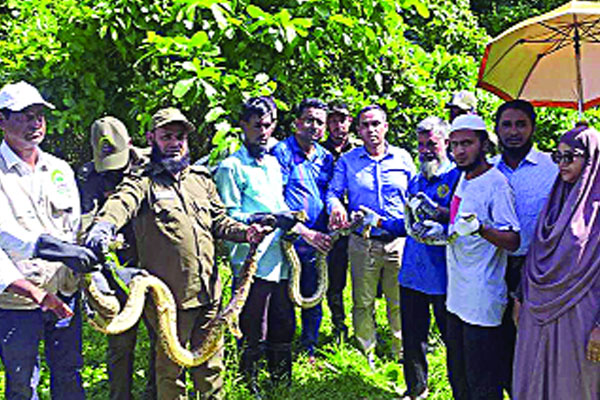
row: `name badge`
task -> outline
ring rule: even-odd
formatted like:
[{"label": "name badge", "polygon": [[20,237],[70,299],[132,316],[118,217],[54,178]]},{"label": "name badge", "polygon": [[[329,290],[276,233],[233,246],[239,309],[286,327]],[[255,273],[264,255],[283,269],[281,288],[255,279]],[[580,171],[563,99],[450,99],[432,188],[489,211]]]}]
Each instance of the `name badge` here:
[{"label": "name badge", "polygon": [[164,190],[160,191],[155,191],[154,193],[156,200],[171,200],[176,198],[176,193],[172,190]]}]

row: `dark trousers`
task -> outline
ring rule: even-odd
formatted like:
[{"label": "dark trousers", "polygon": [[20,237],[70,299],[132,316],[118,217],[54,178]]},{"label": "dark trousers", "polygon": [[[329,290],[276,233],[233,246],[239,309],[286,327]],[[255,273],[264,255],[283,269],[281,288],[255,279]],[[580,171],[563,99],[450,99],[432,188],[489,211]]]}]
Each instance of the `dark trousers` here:
[{"label": "dark trousers", "polygon": [[[514,303],[514,299],[510,298],[504,315],[501,327],[503,332],[502,336],[504,340],[504,356],[502,362],[502,386],[508,394],[512,394],[512,370],[516,341],[517,329],[512,318]],[[505,279],[509,293],[515,293],[521,282],[521,275],[525,260],[525,256],[509,256],[506,272]]]},{"label": "dark trousers", "polygon": [[[108,335],[108,342],[107,363],[110,386],[110,400],[129,400],[133,398],[131,394],[134,357],[139,321],[135,326],[119,335]],[[146,382],[146,388],[145,399],[154,400],[156,398],[155,361],[156,353],[155,355],[156,334],[144,316],[143,320],[148,332],[150,343],[148,369],[148,378]]]},{"label": "dark trousers", "polygon": [[501,362],[503,355],[502,327],[485,327],[468,324],[452,313],[447,312],[447,358],[449,378],[455,400],[502,400],[502,391]]},{"label": "dark trousers", "polygon": [[426,356],[428,344],[428,335],[430,327],[430,304],[432,305],[435,318],[444,342],[446,342],[446,326],[447,314],[445,305],[446,295],[429,295],[422,292],[400,286],[401,323],[402,323],[404,362],[404,374],[408,393],[415,396],[420,394],[427,389],[428,369]]},{"label": "dark trousers", "polygon": [[343,302],[343,291],[346,285],[347,280],[348,260],[348,237],[344,236],[337,240],[334,245],[328,256],[328,267],[329,285],[327,293],[327,301],[331,312],[334,329],[338,331],[346,331],[345,318],[345,314]]},{"label": "dark trousers", "polygon": [[258,372],[258,364],[263,355],[264,350],[263,343],[265,343],[267,360],[272,381],[277,382],[283,381],[291,382],[291,371],[292,361],[291,344],[295,330],[295,320],[294,307],[288,295],[288,281],[272,282],[257,278],[252,284],[248,298],[240,316],[240,327],[243,333],[242,346],[242,354],[240,362],[240,370],[248,381],[251,391],[258,392],[256,379]]},{"label": "dark trousers", "polygon": [[58,321],[55,315],[50,311],[44,312],[39,309],[35,310],[16,310],[0,309],[0,356],[4,365],[5,373],[5,398],[9,400],[39,399],[36,390],[40,376],[40,370],[38,349],[40,341],[44,340],[46,361],[50,371],[50,381],[51,395],[53,399],[85,399],[80,372],[83,366],[81,351],[81,316],[77,296],[67,300],[75,313],[71,319]]},{"label": "dark trousers", "polygon": [[257,349],[263,341],[274,344],[285,343],[291,343],[295,330],[295,324],[294,307],[288,295],[288,281],[273,282],[255,278],[250,290],[247,300],[240,316],[240,327],[243,334],[243,343],[246,347]]},{"label": "dark trousers", "polygon": [[[296,248],[302,267],[300,282],[300,291],[303,296],[310,296],[315,293],[318,285],[318,273],[316,265],[316,251],[308,246],[297,246]],[[301,310],[301,316],[302,328],[300,341],[302,348],[308,351],[309,355],[313,355],[318,342],[318,337],[322,316],[322,306],[319,304],[312,308]]]}]

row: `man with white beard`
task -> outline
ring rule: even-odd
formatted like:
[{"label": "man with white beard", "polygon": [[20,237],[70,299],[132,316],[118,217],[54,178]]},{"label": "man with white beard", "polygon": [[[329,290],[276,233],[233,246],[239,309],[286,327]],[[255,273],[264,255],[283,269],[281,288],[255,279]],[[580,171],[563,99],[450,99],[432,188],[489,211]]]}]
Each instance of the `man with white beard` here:
[{"label": "man with white beard", "polygon": [[[445,305],[447,279],[445,246],[429,245],[407,235],[399,277],[400,291],[401,319],[403,335],[404,371],[407,389],[402,398],[407,400],[427,398],[427,365],[426,354],[430,321],[430,305],[432,305],[435,318],[444,343],[446,339],[446,309]],[[420,165],[420,171],[408,184],[408,193],[410,200],[407,204],[414,216],[423,221],[432,232],[414,232],[426,235],[447,229],[450,201],[453,189],[461,173],[449,159],[447,153],[449,124],[440,118],[431,115],[422,121],[416,127]],[[403,220],[381,219],[380,226],[395,235],[405,235],[405,224]],[[369,210],[363,209],[369,217],[382,218]]]}]

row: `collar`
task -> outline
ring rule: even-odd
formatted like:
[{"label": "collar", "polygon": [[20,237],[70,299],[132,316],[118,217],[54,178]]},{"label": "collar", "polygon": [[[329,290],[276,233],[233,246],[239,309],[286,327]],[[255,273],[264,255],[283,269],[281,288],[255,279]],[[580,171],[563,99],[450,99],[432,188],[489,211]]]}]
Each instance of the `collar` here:
[{"label": "collar", "polygon": [[[22,160],[10,147],[4,139],[0,145],[0,153],[5,162],[8,169],[11,169],[17,165],[20,165],[28,171],[31,171],[31,167]],[[39,168],[46,169],[46,157],[45,153],[38,146],[38,160],[35,167],[36,169]]]},{"label": "collar", "polygon": [[239,150],[238,151],[239,158],[241,159],[244,164],[251,164],[259,166],[261,166],[264,164],[265,158],[269,155],[268,152],[264,154],[263,158],[260,161],[254,157],[251,156],[246,146],[242,143]]},{"label": "collar", "polygon": [[318,143],[314,143],[314,146],[315,150],[311,156],[311,157],[308,156],[306,152],[302,149],[298,143],[296,138],[295,135],[291,135],[290,138],[290,147],[293,153],[295,153],[299,154],[304,158],[308,160],[313,160],[318,157],[321,153],[321,147]]},{"label": "collar", "polygon": [[[520,168],[526,161],[531,164],[536,165],[540,162],[540,157],[542,153],[537,150],[532,146],[530,150],[527,154],[519,164],[516,169]],[[503,155],[499,154],[497,159],[495,163],[495,167],[501,165],[505,167],[510,169],[506,163],[504,162]]]},{"label": "collar", "polygon": [[[383,156],[378,160],[382,160],[393,156],[392,145],[391,147],[387,141],[386,140],[385,146],[385,150]],[[368,152],[365,146],[363,145],[364,146],[360,147],[360,151],[361,151],[359,155],[360,158],[367,158],[374,159],[372,155]]]}]

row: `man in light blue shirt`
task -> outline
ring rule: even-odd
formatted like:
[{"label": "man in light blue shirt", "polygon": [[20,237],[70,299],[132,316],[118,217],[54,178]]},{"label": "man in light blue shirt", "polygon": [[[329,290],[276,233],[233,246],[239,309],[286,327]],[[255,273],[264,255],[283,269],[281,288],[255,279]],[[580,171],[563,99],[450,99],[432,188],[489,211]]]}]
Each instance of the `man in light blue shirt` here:
[{"label": "man in light blue shirt", "polygon": [[[341,156],[335,167],[334,174],[327,193],[327,206],[330,214],[329,225],[333,230],[348,225],[348,212],[359,211],[361,206],[366,207],[385,218],[391,220],[402,220],[408,182],[417,172],[409,153],[405,150],[388,144],[385,138],[388,128],[386,113],[381,107],[374,105],[362,109],[357,116],[357,129],[364,142],[364,146],[359,147]],[[350,236],[349,243],[349,256],[352,273],[353,295],[353,322],[355,335],[362,349],[372,364],[376,340],[375,326],[373,318],[374,306],[378,283],[381,278],[383,292],[386,298],[388,319],[393,338],[392,350],[398,359],[401,355],[400,295],[397,281],[405,238],[400,238],[381,228],[373,227],[369,240],[356,233]],[[348,198],[348,211],[344,206],[342,200],[346,194]]]},{"label": "man in light blue shirt", "polygon": [[[533,136],[536,124],[536,115],[533,107],[529,102],[522,100],[514,100],[502,104],[496,112],[496,133],[502,145],[502,154],[493,158],[492,162],[507,178],[514,191],[515,197],[516,211],[521,228],[521,243],[518,249],[508,255],[508,263],[506,273],[506,280],[509,293],[515,293],[520,282],[522,269],[535,229],[537,218],[548,197],[553,184],[556,179],[558,172],[557,166],[553,163],[549,154],[540,152],[533,147]],[[509,302],[503,321],[503,327],[506,331],[504,335],[508,345],[507,358],[504,363],[505,388],[510,394],[512,375],[512,363],[516,337],[516,327],[512,319],[512,302]]]},{"label": "man in light blue shirt", "polygon": [[[240,363],[240,370],[245,375],[251,390],[257,395],[258,389],[256,381],[258,363],[262,355],[262,343],[266,338],[266,352],[272,380],[291,382],[291,344],[295,330],[294,307],[288,295],[290,266],[283,253],[281,246],[283,231],[277,228],[262,241],[257,250],[258,269],[247,300],[240,317],[240,325],[243,335],[243,351]],[[283,186],[280,165],[276,158],[266,153],[268,141],[276,126],[277,120],[277,111],[272,99],[265,97],[251,98],[244,104],[240,124],[244,132],[242,148],[219,164],[215,179],[219,193],[229,215],[240,222],[249,223],[253,214],[259,212],[275,213],[289,210],[283,196]],[[249,245],[227,242],[230,252],[230,259],[236,277],[249,251]],[[317,233],[300,225],[294,228],[307,242],[312,243]]]}]

